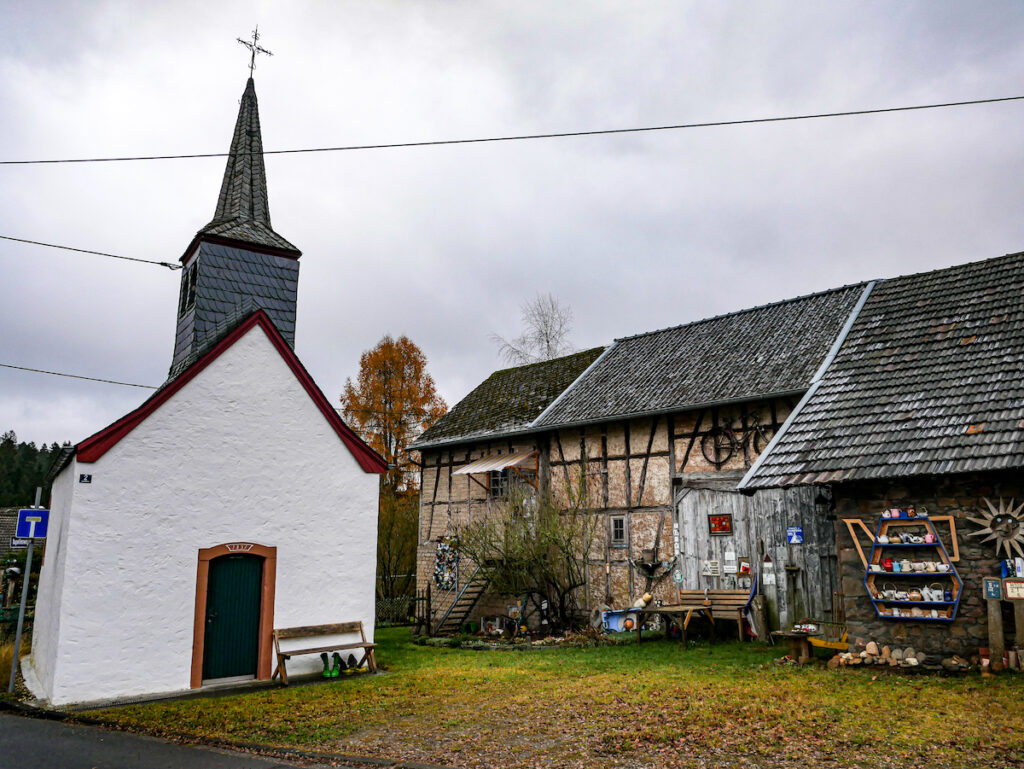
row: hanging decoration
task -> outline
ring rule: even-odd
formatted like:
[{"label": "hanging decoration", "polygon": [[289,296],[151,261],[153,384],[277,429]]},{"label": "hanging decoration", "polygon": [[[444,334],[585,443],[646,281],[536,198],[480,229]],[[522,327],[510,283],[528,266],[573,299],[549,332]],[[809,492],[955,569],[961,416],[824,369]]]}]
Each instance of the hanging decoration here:
[{"label": "hanging decoration", "polygon": [[972,533],[971,537],[984,537],[983,542],[995,540],[997,557],[1001,547],[1009,559],[1015,556],[1011,549],[1015,550],[1017,555],[1024,557],[1024,523],[1020,514],[1024,508],[1024,501],[1016,509],[1012,498],[1007,504],[1000,496],[998,508],[987,498],[982,498],[990,510],[982,510],[979,517],[968,516],[968,520],[983,527],[980,531]]},{"label": "hanging decoration", "polygon": [[457,570],[459,558],[457,537],[449,535],[440,538],[436,546],[435,559],[435,567],[433,578],[435,584],[439,590],[450,590],[457,586]]}]

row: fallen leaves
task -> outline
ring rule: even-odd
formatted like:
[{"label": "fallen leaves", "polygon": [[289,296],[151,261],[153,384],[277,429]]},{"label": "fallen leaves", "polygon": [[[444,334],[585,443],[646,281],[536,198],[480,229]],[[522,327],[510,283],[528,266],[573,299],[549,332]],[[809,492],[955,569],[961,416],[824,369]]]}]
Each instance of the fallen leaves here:
[{"label": "fallen leaves", "polygon": [[672,642],[580,649],[545,649],[518,655],[418,647],[409,642],[407,629],[379,631],[378,654],[393,674],[219,698],[135,706],[91,714],[124,728],[196,739],[216,739],[461,766],[630,767],[776,766],[891,767],[943,766],[981,767],[1021,765],[1024,743],[1018,724],[1024,712],[1024,676],[1003,676],[982,685],[974,678],[915,677],[911,684],[897,676],[871,677],[854,668],[841,674],[808,668],[777,668],[767,663],[773,652],[753,644],[717,643],[712,654],[706,645],[685,649]]}]

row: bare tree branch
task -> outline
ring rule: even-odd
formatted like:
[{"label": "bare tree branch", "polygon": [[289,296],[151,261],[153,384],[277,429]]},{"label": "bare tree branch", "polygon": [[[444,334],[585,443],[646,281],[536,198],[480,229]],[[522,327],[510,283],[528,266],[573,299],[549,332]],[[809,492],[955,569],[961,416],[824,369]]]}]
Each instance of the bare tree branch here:
[{"label": "bare tree branch", "polygon": [[511,365],[521,365],[548,360],[570,354],[574,349],[568,339],[572,326],[573,314],[571,308],[563,305],[551,293],[543,293],[521,306],[522,334],[510,340],[494,333],[491,338],[499,348],[499,355]]}]

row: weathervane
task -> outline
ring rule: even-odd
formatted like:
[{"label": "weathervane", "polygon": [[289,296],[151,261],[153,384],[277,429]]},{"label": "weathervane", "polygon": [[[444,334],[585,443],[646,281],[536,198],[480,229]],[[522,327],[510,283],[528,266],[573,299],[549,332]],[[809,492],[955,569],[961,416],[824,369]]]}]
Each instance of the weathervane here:
[{"label": "weathervane", "polygon": [[259,38],[258,26],[253,30],[252,37],[252,42],[247,41],[240,38],[236,38],[238,42],[247,48],[251,52],[250,67],[250,79],[252,77],[255,66],[255,57],[257,53],[262,53],[272,57],[273,53],[256,44]]}]

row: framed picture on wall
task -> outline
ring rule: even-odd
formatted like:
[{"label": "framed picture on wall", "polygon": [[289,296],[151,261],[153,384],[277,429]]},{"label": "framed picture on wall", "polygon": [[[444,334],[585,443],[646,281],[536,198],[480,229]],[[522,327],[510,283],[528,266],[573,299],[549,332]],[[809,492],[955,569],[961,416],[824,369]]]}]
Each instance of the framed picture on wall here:
[{"label": "framed picture on wall", "polygon": [[729,536],[733,535],[733,518],[732,513],[713,513],[708,515],[709,531],[712,536]]}]

